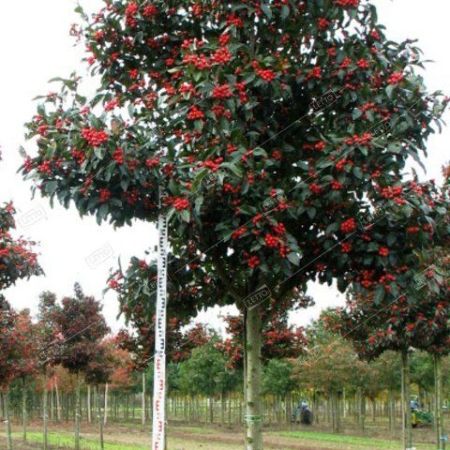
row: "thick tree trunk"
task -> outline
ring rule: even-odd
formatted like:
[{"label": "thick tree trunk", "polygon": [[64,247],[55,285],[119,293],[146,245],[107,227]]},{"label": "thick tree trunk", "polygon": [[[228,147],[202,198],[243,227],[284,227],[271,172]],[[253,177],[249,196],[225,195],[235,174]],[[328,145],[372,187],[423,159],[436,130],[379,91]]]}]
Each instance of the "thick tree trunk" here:
[{"label": "thick tree trunk", "polygon": [[434,365],[435,387],[435,416],[437,447],[438,450],[442,450],[444,444],[441,439],[443,435],[443,425],[442,402],[442,359],[440,355],[434,354]]},{"label": "thick tree trunk", "polygon": [[22,377],[22,421],[23,437],[23,441],[26,442],[27,438],[27,423],[28,419],[27,412],[27,389],[25,377]]},{"label": "thick tree trunk", "polygon": [[246,414],[245,418],[246,426],[246,450],[262,450],[263,446],[262,433],[261,386],[261,378],[262,366],[261,357],[262,335],[262,322],[259,307],[255,307],[247,310],[246,319],[246,378],[245,382],[246,388]]},{"label": "thick tree trunk", "polygon": [[412,441],[412,428],[411,419],[410,396],[410,381],[409,362],[408,351],[402,351],[402,375],[401,379],[402,387],[402,405],[403,427],[403,446],[405,450],[409,450],[413,448]]},{"label": "thick tree trunk", "polygon": [[145,371],[143,371],[142,374],[142,406],[141,404],[142,410],[142,425],[145,426],[146,420],[146,380]]},{"label": "thick tree trunk", "polygon": [[75,450],[80,450],[80,431],[81,409],[81,378],[79,373],[78,371],[77,376],[76,392],[75,411]]},{"label": "thick tree trunk", "polygon": [[48,404],[47,381],[47,374],[45,370],[44,374],[43,397],[43,448],[44,450],[48,450]]},{"label": "thick tree trunk", "polygon": [[5,416],[5,423],[7,442],[7,449],[9,450],[13,450],[12,434],[10,417],[9,410],[9,391],[6,391],[3,395],[4,410]]}]

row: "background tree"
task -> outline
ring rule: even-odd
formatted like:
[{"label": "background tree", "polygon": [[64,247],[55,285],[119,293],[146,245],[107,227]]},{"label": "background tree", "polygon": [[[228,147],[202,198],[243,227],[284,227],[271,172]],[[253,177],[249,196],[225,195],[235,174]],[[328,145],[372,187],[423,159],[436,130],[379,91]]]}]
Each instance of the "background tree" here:
[{"label": "background tree", "polygon": [[200,347],[194,349],[190,358],[180,364],[178,375],[179,375],[179,385],[181,389],[190,394],[201,394],[209,397],[209,420],[212,424],[214,420],[213,397],[225,393],[236,381],[236,377],[234,371],[226,367],[226,359],[222,352],[216,348],[216,343],[214,338],[211,341]]},{"label": "background tree", "polygon": [[62,298],[61,307],[55,308],[52,320],[62,339],[58,346],[60,352],[55,360],[72,373],[76,375],[77,379],[75,414],[75,448],[79,450],[80,446],[80,414],[81,376],[89,368],[89,364],[95,359],[99,343],[109,331],[102,313],[102,306],[94,297],[85,295],[79,284],[75,284],[75,296]]}]

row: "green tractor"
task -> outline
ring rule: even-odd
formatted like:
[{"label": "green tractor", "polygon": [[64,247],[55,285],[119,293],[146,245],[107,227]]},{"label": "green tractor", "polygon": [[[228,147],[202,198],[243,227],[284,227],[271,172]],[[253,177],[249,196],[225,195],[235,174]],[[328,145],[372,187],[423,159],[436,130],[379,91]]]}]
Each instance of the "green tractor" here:
[{"label": "green tractor", "polygon": [[422,409],[419,402],[416,400],[411,400],[410,402],[412,421],[412,427],[414,428],[426,426],[431,426],[433,422],[433,414]]}]

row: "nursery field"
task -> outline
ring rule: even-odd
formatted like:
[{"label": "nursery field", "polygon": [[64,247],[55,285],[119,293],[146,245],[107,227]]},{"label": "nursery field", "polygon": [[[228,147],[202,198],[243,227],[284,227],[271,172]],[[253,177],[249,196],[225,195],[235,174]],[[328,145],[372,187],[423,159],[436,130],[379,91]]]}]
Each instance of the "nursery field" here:
[{"label": "nursery field", "polygon": [[[367,437],[353,434],[336,434],[324,432],[315,428],[306,430],[302,427],[293,427],[280,430],[268,430],[265,434],[266,449],[294,450],[400,450],[402,446],[399,439],[390,439],[382,438],[381,430],[375,427],[369,429]],[[169,427],[168,450],[242,450],[243,440],[241,430],[232,428],[222,429],[216,427],[176,425]],[[105,435],[104,450],[147,450],[149,446],[149,428],[133,423],[128,424],[111,424],[105,427]],[[64,450],[73,448],[74,442],[72,427],[71,423],[52,426],[49,435],[49,450]],[[13,426],[14,449],[19,450],[42,449],[42,434],[39,423],[31,424],[25,444],[19,426]],[[96,426],[85,425],[82,435],[81,444],[81,450],[100,450],[100,446]],[[415,430],[415,437],[419,443],[415,445],[417,450],[430,450],[436,447],[431,443],[432,437],[431,430]],[[6,447],[5,433],[0,433],[0,444],[2,449]]]}]

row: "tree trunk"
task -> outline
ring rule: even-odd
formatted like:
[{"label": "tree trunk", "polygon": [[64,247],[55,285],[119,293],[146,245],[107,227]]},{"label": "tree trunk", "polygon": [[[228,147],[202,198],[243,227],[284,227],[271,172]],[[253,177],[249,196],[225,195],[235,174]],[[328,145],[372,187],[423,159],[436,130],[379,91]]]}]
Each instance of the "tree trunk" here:
[{"label": "tree trunk", "polygon": [[25,377],[22,377],[22,419],[23,437],[23,441],[26,442],[27,438],[27,423],[28,419],[27,414],[27,389]]},{"label": "tree trunk", "polygon": [[102,416],[101,400],[99,392],[99,386],[96,386],[96,393],[98,417],[99,430],[100,446],[100,450],[104,450],[104,440],[103,431],[104,423],[104,419]]},{"label": "tree trunk", "polygon": [[81,404],[81,378],[79,372],[77,372],[76,396],[75,407],[75,450],[80,450],[80,428],[81,410],[80,412]]},{"label": "tree trunk", "polygon": [[366,407],[365,396],[362,388],[359,388],[358,393],[359,391],[359,423],[361,431],[364,432],[365,430],[365,421]]},{"label": "tree trunk", "polygon": [[7,449],[9,450],[13,450],[12,434],[10,417],[9,416],[9,391],[6,391],[3,395],[4,410],[5,418],[5,423],[7,442]]},{"label": "tree trunk", "polygon": [[108,414],[108,394],[109,388],[108,383],[106,383],[105,388],[104,408],[104,418],[103,422],[105,426],[107,424]]},{"label": "tree trunk", "polygon": [[388,400],[389,421],[389,429],[392,433],[393,432],[395,428],[395,402],[394,393],[392,389],[389,389]]},{"label": "tree trunk", "polygon": [[246,450],[262,450],[263,446],[262,435],[261,387],[261,376],[262,368],[261,357],[262,335],[262,322],[259,307],[255,307],[247,310],[246,319],[246,357],[247,361],[246,370],[246,378],[245,382],[246,386],[246,418]]},{"label": "tree trunk", "polygon": [[43,396],[43,448],[44,450],[48,450],[48,410],[47,412],[48,406],[47,384],[47,373],[45,369],[44,375]]},{"label": "tree trunk", "polygon": [[61,409],[61,403],[60,396],[58,388],[58,382],[56,378],[55,379],[55,387],[56,399],[57,417],[58,422],[60,422],[62,420]]},{"label": "tree trunk", "polygon": [[408,450],[412,449],[412,432],[411,419],[410,396],[410,381],[409,362],[408,351],[404,350],[402,353],[402,375],[401,379],[402,387],[402,395],[403,437],[403,446],[405,450]]},{"label": "tree trunk", "polygon": [[142,410],[142,425],[145,426],[146,420],[146,380],[145,371],[143,371],[142,374],[142,406],[141,404]]},{"label": "tree trunk", "polygon": [[434,354],[434,366],[435,388],[435,417],[437,445],[437,449],[439,450],[443,449],[443,442],[441,439],[443,436],[443,425],[442,402],[442,359],[440,355]]},{"label": "tree trunk", "polygon": [[87,413],[88,423],[90,423],[92,422],[91,405],[91,387],[88,383],[87,390]]},{"label": "tree trunk", "polygon": [[214,422],[214,401],[213,397],[209,397],[209,423],[213,424]]}]

